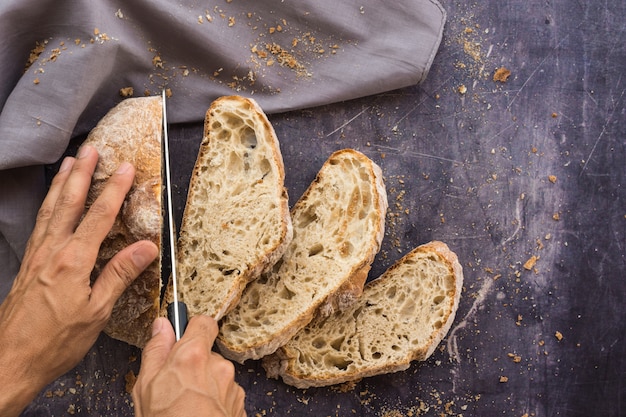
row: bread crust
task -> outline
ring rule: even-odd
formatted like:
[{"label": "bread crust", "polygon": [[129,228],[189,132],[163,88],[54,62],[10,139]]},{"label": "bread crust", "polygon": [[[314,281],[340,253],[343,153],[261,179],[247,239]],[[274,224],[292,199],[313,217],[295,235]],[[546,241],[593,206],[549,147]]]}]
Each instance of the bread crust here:
[{"label": "bread crust", "polygon": [[[312,183],[292,209],[292,218],[294,222],[297,217],[297,213],[306,211],[310,207],[309,200],[327,174],[325,167],[336,164],[343,160],[351,160],[358,161],[360,169],[366,169],[372,191],[372,210],[377,220],[372,227],[371,234],[358,244],[364,249],[363,257],[352,261],[350,270],[337,279],[337,284],[321,299],[311,298],[296,317],[290,317],[286,323],[281,321],[282,328],[277,332],[262,335],[257,331],[257,337],[263,337],[262,341],[244,343],[232,337],[233,333],[224,331],[233,325],[242,326],[242,322],[230,315],[225,317],[216,342],[222,354],[229,359],[242,363],[248,359],[258,359],[272,353],[285,343],[300,329],[312,320],[318,310],[322,306],[321,314],[328,314],[338,308],[344,308],[358,298],[361,291],[371,264],[379,250],[384,234],[384,226],[387,207],[387,197],[381,169],[363,154],[352,149],[343,149],[333,153],[325,163]],[[243,300],[234,310],[243,310],[253,308]],[[296,261],[284,257],[280,262],[292,264]],[[351,226],[348,224],[341,224],[342,229]],[[275,273],[272,279],[280,279]],[[245,292],[255,291],[249,287]],[[348,213],[354,218],[357,213]],[[351,210],[352,202],[348,209]]]},{"label": "bread crust", "polygon": [[[89,134],[85,142],[98,150],[99,160],[95,170],[86,203],[86,212],[103,190],[106,182],[122,162],[132,162],[136,171],[134,182],[110,231],[101,246],[92,275],[92,280],[98,276],[106,264],[117,252],[136,241],[146,239],[156,244],[160,253],[162,228],[161,189],[161,162],[162,106],[160,97],[142,97],[124,100],[106,114]],[[134,280],[114,305],[111,317],[104,331],[110,336],[142,348],[149,339],[152,322],[158,316],[161,282],[161,260],[159,256],[141,275]]]},{"label": "bread crust", "polygon": [[[365,288],[363,298],[355,306],[367,305],[369,294],[378,287],[385,286],[403,264],[416,258],[419,253],[439,257],[440,262],[444,263],[448,272],[453,278],[453,285],[448,289],[447,304],[444,309],[445,314],[440,318],[441,326],[432,331],[425,342],[399,358],[385,362],[373,362],[366,366],[349,368],[339,371],[330,365],[328,370],[316,371],[314,375],[304,373],[297,364],[298,359],[301,354],[300,348],[305,349],[305,346],[296,345],[290,342],[277,350],[274,354],[263,358],[263,366],[266,370],[268,377],[276,378],[281,377],[285,383],[300,388],[327,386],[356,380],[376,375],[401,371],[409,368],[411,361],[418,360],[422,361],[427,359],[434,351],[441,340],[445,337],[453,322],[458,306],[462,289],[463,277],[462,268],[455,254],[443,242],[433,241],[418,247],[405,256],[390,268],[379,278],[369,283]],[[320,327],[312,326],[310,332],[314,332]],[[368,346],[358,347],[367,352]],[[353,314],[352,310],[347,314]]]}]

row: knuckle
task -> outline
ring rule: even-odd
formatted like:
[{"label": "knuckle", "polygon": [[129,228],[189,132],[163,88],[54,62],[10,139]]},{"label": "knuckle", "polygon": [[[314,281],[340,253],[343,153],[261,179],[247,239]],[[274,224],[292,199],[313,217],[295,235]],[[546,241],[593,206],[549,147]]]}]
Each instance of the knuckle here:
[{"label": "knuckle", "polygon": [[37,213],[36,222],[46,221],[50,219],[52,216],[54,212],[53,208],[49,206],[42,206]]},{"label": "knuckle", "polygon": [[89,213],[94,216],[98,218],[107,217],[105,218],[112,217],[116,217],[118,210],[112,206],[109,202],[99,197],[91,206],[89,209]]},{"label": "knuckle", "polygon": [[118,259],[114,259],[109,262],[108,266],[112,274],[121,279],[124,285],[127,286],[132,282],[136,275],[136,271],[134,267],[130,261],[123,261]]}]

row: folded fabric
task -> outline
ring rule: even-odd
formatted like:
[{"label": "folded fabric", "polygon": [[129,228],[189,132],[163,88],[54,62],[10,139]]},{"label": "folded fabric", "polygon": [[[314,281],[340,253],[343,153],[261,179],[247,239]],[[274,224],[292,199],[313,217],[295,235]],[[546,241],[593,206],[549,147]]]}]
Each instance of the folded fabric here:
[{"label": "folded fabric", "polygon": [[[168,115],[171,123],[201,121],[211,102],[221,95],[237,94],[254,97],[268,114],[347,100],[417,84],[425,79],[440,42],[446,13],[436,0],[401,0],[384,3],[372,0],[355,3],[330,0],[303,0],[296,2],[276,0],[198,2],[191,0],[139,0],[131,2],[74,0],[5,0],[0,5],[0,73],[4,74],[0,92],[0,182],[2,189],[0,204],[0,263],[9,267],[0,269],[0,281],[7,282],[13,278],[45,189],[41,165],[53,163],[61,157],[71,139],[89,131],[106,112],[126,96],[155,95],[165,88],[171,93]],[[7,288],[0,286],[0,300]]]}]

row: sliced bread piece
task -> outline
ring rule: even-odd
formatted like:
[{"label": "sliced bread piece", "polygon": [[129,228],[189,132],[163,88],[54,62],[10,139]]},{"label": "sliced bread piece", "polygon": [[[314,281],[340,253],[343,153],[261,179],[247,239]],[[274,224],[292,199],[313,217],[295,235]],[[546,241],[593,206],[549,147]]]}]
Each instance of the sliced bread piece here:
[{"label": "sliced bread piece", "polygon": [[298,333],[275,353],[262,360],[269,377],[282,377],[285,383],[301,388],[337,384],[379,374],[395,372],[407,369],[411,361],[427,359],[447,333],[454,319],[460,297],[463,279],[462,268],[453,252],[443,243],[435,241],[418,247],[406,255],[391,267],[379,278],[366,285],[361,298],[347,310],[335,313],[328,318],[318,317]]},{"label": "sliced bread piece", "polygon": [[[162,229],[161,174],[162,101],[160,97],[142,97],[124,100],[106,114],[89,134],[84,143],[94,146],[99,151],[99,159],[93,177],[86,203],[87,210],[102,191],[108,179],[123,161],[131,162],[136,170],[134,183],[128,194],[111,230],[101,245],[92,276],[97,277],[108,262],[117,252],[135,241],[146,239],[151,240],[160,248]],[[160,256],[137,278],[130,285],[114,305],[111,317],[104,330],[108,335],[142,348],[151,336],[151,325],[159,313],[161,278],[161,261]]]},{"label": "sliced bread piece", "polygon": [[360,295],[369,267],[380,247],[384,232],[387,198],[381,169],[365,155],[347,148],[333,153],[322,167],[316,178],[293,208],[291,213],[294,229],[294,237],[283,257],[272,269],[246,288],[239,304],[223,319],[217,343],[224,356],[242,363],[247,359],[257,359],[273,352],[287,341],[313,318],[315,312],[323,303],[328,314],[336,307],[346,307]]},{"label": "sliced bread piece", "polygon": [[[206,314],[218,320],[237,303],[245,286],[274,264],[283,254],[293,234],[286,190],[284,186],[284,167],[277,137],[268,119],[255,101],[238,96],[227,96],[215,100],[206,113],[204,135],[192,174],[177,246],[177,264],[179,299],[187,304],[189,315]],[[170,285],[162,309],[166,308],[172,297]]]}]

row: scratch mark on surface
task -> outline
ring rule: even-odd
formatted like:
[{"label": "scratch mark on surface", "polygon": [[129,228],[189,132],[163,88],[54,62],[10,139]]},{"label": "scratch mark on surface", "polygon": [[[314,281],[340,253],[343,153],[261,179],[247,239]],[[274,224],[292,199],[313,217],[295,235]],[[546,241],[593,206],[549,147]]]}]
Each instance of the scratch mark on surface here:
[{"label": "scratch mark on surface", "polygon": [[474,318],[478,310],[484,302],[493,285],[493,279],[485,279],[481,287],[477,293],[473,303],[470,309],[463,319],[449,332],[447,343],[447,350],[451,360],[460,363],[460,358],[458,348],[458,338],[456,334],[459,330],[464,329],[467,325],[469,320]]},{"label": "scratch mark on surface", "polygon": [[[596,148],[603,137],[607,129],[607,127],[610,123],[616,110],[619,106],[617,105],[622,99],[626,91],[626,90],[622,90],[618,100],[615,104],[616,104],[606,120],[599,135],[598,136],[588,156],[585,160],[584,164],[579,175],[580,178],[587,167],[590,160],[595,152]],[[620,85],[621,79],[621,74],[617,82],[616,86]]]},{"label": "scratch mark on surface", "polygon": [[[562,39],[558,43],[552,50],[550,54],[543,58],[540,63],[536,66],[524,83],[522,85],[506,108],[508,111],[519,96],[522,91],[534,76],[543,66],[546,61],[551,57],[554,52],[558,50],[563,43],[568,40],[571,35],[567,35]],[[584,22],[582,22],[575,28],[578,29],[581,27]]]},{"label": "scratch mark on surface", "polygon": [[488,143],[500,136],[506,131],[512,127],[515,126],[515,123],[512,123],[510,124],[501,130],[496,133],[497,134],[490,136],[492,137],[487,138],[485,142]]},{"label": "scratch mark on surface", "polygon": [[392,151],[409,155],[409,156],[426,158],[455,163],[456,164],[463,165],[464,163],[460,161],[439,156],[435,155],[420,153],[421,152],[409,151],[408,150],[402,151],[401,149],[382,145],[377,145],[378,148],[385,149]]},{"label": "scratch mark on surface", "polygon": [[353,117],[337,128],[325,136],[329,137],[336,133],[344,128],[359,117],[365,112],[371,108],[371,106],[368,106],[361,111]]},{"label": "scratch mark on surface", "polygon": [[515,214],[515,218],[517,226],[512,235],[507,238],[507,239],[503,241],[501,245],[504,246],[512,240],[518,234],[522,227],[521,214],[521,201],[519,198],[516,202]]}]

